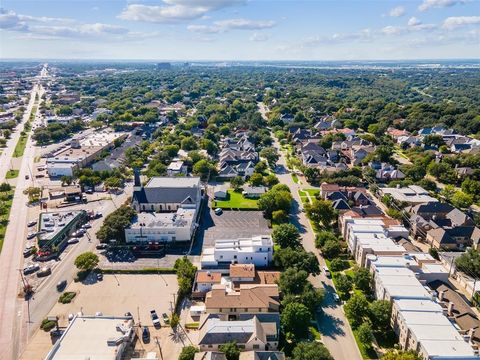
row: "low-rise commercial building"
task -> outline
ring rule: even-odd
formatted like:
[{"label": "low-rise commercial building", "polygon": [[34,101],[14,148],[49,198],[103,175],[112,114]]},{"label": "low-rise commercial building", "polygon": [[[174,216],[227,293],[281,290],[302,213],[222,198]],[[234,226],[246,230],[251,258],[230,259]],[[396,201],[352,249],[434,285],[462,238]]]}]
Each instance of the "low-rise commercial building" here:
[{"label": "low-rise commercial building", "polygon": [[87,213],[83,210],[77,210],[73,211],[51,212],[40,213],[40,216],[38,230],[38,244],[41,249],[48,249],[53,250],[54,248],[60,251],[66,246],[69,236],[87,221]]},{"label": "low-rise commercial building", "polygon": [[44,360],[62,360],[66,359],[75,360],[95,359],[96,360],[120,360],[136,336],[132,317],[94,316],[77,315],[71,321],[59,340],[57,340]]},{"label": "low-rise commercial building", "polygon": [[104,131],[102,132],[92,133],[80,140],[73,139],[70,146],[67,147],[58,151],[46,160],[46,167],[49,177],[73,176],[74,171],[78,169],[86,166],[100,157],[103,151],[108,150],[114,147],[114,143],[116,139],[122,139],[128,136],[126,133],[121,133]]},{"label": "low-rise commercial building", "polygon": [[202,268],[221,267],[227,267],[231,264],[253,264],[257,267],[265,267],[269,265],[273,257],[273,241],[270,235],[263,235],[250,238],[230,239],[226,240],[220,239],[215,241],[214,247],[204,249],[201,259],[201,264]]},{"label": "low-rise commercial building", "polygon": [[169,242],[186,241],[190,241],[196,227],[195,217],[196,213],[196,209],[180,208],[174,213],[165,213],[145,212],[139,213],[129,228],[125,228],[125,237],[127,243]]}]

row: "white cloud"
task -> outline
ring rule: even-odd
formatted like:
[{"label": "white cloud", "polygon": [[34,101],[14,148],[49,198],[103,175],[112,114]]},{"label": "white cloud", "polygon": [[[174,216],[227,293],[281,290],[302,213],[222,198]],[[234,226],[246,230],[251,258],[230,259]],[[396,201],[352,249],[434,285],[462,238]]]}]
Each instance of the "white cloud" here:
[{"label": "white cloud", "polygon": [[411,17],[408,22],[407,25],[410,26],[416,26],[421,25],[421,21],[419,20],[415,17]]},{"label": "white cloud", "polygon": [[439,8],[450,7],[459,4],[464,4],[469,0],[424,0],[420,6],[417,8],[421,11],[426,11],[432,8]]},{"label": "white cloud", "polygon": [[210,33],[223,33],[232,30],[259,30],[271,28],[277,24],[273,21],[269,20],[265,20],[261,21],[238,18],[239,19],[231,19],[216,21],[211,25],[190,25],[186,28],[191,32]]},{"label": "white cloud", "polygon": [[190,20],[201,18],[209,12],[232,6],[244,4],[246,0],[163,0],[164,5],[155,5],[129,4],[118,17],[124,20],[139,21],[157,23],[172,22]]},{"label": "white cloud", "polygon": [[386,26],[379,31],[385,35],[397,35],[405,32],[406,29],[404,27],[394,26]]},{"label": "white cloud", "polygon": [[405,13],[405,8],[402,6],[398,6],[391,9],[388,14],[391,17],[400,17],[404,15]]},{"label": "white cloud", "polygon": [[251,35],[249,39],[250,41],[259,42],[263,42],[268,40],[269,38],[269,36],[267,34],[255,33]]},{"label": "white cloud", "polygon": [[129,30],[121,26],[98,23],[81,23],[73,19],[61,18],[39,17],[17,14],[14,11],[1,9],[0,12],[0,29],[24,33],[23,37],[43,39],[72,38],[90,37],[95,38],[110,36],[116,37],[129,35]]},{"label": "white cloud", "polygon": [[451,30],[460,27],[468,25],[473,25],[480,24],[480,16],[463,16],[459,17],[449,17],[443,21],[443,28]]}]

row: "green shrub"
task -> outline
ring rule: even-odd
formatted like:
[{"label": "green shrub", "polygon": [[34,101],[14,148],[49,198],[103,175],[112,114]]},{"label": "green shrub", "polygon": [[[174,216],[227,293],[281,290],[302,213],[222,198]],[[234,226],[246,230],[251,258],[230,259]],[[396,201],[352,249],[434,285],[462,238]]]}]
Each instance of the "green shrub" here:
[{"label": "green shrub", "polygon": [[59,298],[58,302],[59,302],[63,304],[67,304],[71,302],[76,295],[76,293],[74,292],[64,292]]},{"label": "green shrub", "polygon": [[40,328],[45,331],[48,332],[53,329],[56,325],[56,323],[57,322],[53,321],[47,319],[44,319],[41,324]]},{"label": "green shrub", "polygon": [[344,270],[349,268],[350,266],[349,262],[346,260],[339,258],[334,258],[330,263],[330,270],[336,272]]}]

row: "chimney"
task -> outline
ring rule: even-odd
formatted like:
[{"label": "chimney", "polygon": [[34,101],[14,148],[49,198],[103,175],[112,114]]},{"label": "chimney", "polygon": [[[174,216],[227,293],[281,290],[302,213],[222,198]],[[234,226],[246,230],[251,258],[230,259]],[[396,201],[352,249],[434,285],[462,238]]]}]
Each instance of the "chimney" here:
[{"label": "chimney", "polygon": [[134,168],[134,185],[133,190],[136,191],[140,191],[142,187],[140,177],[140,169],[136,168]]},{"label": "chimney", "polygon": [[444,295],[445,290],[444,292],[443,290],[438,292],[438,297],[439,301],[443,301]]},{"label": "chimney", "polygon": [[453,302],[449,302],[448,305],[448,316],[453,316],[454,303]]}]

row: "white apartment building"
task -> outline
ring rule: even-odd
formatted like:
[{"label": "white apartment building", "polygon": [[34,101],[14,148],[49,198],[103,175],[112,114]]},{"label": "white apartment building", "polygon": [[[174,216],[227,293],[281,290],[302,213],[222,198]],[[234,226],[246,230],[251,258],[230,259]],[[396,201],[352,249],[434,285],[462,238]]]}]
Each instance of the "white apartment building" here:
[{"label": "white apartment building", "polygon": [[267,235],[262,235],[249,238],[245,238],[226,240],[220,239],[215,241],[214,247],[204,249],[201,259],[201,268],[229,266],[231,264],[253,264],[257,267],[264,267],[269,265],[272,260],[273,254],[273,242],[271,236]]},{"label": "white apartment building", "polygon": [[416,351],[426,360],[458,359],[456,360],[478,359],[471,345],[459,332],[452,322],[445,315],[446,311],[437,302],[433,292],[420,279],[425,275],[435,278],[443,276],[444,270],[437,268],[439,264],[434,264],[430,255],[420,253],[401,256],[368,256],[367,263],[372,273],[376,298],[380,300],[389,300],[392,304],[392,316],[391,321],[392,327],[399,338],[399,343],[402,349]]},{"label": "white apartment building", "polygon": [[164,213],[146,212],[138,213],[136,218],[130,227],[125,229],[125,237],[127,243],[169,242],[182,241],[190,241],[196,226],[195,219],[196,209],[180,208],[174,213]]}]

